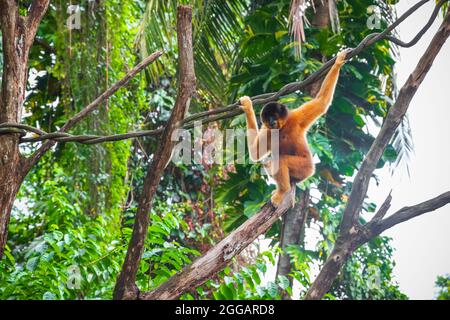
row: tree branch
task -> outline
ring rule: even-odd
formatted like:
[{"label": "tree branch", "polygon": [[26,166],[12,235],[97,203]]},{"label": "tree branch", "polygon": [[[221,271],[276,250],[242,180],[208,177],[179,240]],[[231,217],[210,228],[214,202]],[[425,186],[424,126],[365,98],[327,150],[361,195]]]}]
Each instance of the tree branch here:
[{"label": "tree branch", "polygon": [[392,197],[392,189],[380,207],[377,212],[374,216],[371,221],[378,221],[382,219],[385,215],[389,209],[391,205]]},{"label": "tree branch", "polygon": [[43,17],[47,10],[50,0],[34,0],[31,5],[28,14],[26,21],[26,41],[28,48],[32,45],[39,25]]},{"label": "tree branch", "polygon": [[[388,217],[382,220],[373,219],[364,226],[356,226],[352,228],[350,232],[339,237],[332,252],[326,261],[315,281],[308,291],[304,299],[308,300],[315,299],[320,299],[328,291],[342,267],[354,251],[366,243],[386,230],[396,225],[428,212],[433,211],[442,207],[450,202],[450,191],[434,198],[411,207],[405,207]],[[388,209],[382,206],[383,211]]]},{"label": "tree branch", "polygon": [[145,178],[142,192],[140,197],[132,233],[125,260],[120,274],[117,280],[114,292],[114,299],[134,299],[138,296],[139,292],[135,282],[137,272],[143,251],[149,223],[149,214],[154,196],[162,174],[166,165],[170,158],[171,152],[173,147],[172,134],[184,117],[185,113],[189,106],[191,98],[195,90],[196,79],[195,78],[192,39],[192,9],[188,6],[179,6],[177,14],[177,30],[179,54],[178,60],[179,64],[179,87],[176,102],[168,122],[161,137],[161,142],[158,146],[148,170]]},{"label": "tree branch", "polygon": [[138,298],[144,300],[162,300],[175,299],[185,292],[189,289],[194,288],[204,283],[213,275],[221,270],[232,261],[232,258],[238,254],[251,243],[260,235],[266,232],[276,220],[292,207],[292,202],[295,195],[295,185],[292,185],[290,194],[286,196],[278,208],[275,208],[269,203],[263,206],[259,212],[255,214],[238,228],[231,233],[201,257],[196,260],[191,264],[173,276],[153,291],[141,293]]},{"label": "tree branch", "polygon": [[410,207],[405,207],[396,212],[388,217],[382,220],[375,220],[370,222],[365,226],[370,232],[370,239],[380,234],[386,230],[400,223],[404,222],[428,212],[430,212],[440,208],[446,204],[450,203],[450,190],[434,198]]}]

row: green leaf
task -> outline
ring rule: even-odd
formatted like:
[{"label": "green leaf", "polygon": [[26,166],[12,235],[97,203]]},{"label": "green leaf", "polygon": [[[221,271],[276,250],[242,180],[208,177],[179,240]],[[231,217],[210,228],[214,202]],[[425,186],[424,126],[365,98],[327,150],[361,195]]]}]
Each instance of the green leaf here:
[{"label": "green leaf", "polygon": [[280,287],[284,290],[290,286],[290,284],[289,280],[286,276],[282,275],[279,275],[278,278],[278,283]]},{"label": "green leaf", "polygon": [[232,284],[228,285],[225,284],[221,286],[220,289],[221,294],[225,297],[225,299],[229,300],[233,300],[234,298],[234,288]]}]

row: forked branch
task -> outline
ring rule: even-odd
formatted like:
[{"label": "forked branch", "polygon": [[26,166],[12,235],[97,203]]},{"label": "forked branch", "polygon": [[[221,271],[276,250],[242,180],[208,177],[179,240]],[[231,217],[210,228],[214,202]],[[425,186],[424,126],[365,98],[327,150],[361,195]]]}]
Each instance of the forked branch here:
[{"label": "forked branch", "polygon": [[[343,216],[340,227],[340,233],[332,252],[325,263],[318,276],[307,292],[305,299],[321,299],[329,290],[341,269],[352,253],[364,243],[368,241],[367,234],[367,226],[375,228],[371,234],[375,236],[388,228],[409,218],[413,218],[410,210],[408,214],[397,215],[381,220],[388,210],[390,198],[387,199],[373,220],[368,225],[362,226],[358,223],[363,203],[366,196],[370,180],[379,160],[406,112],[414,95],[431,67],[434,60],[450,34],[450,12],[448,12],[443,22],[413,71],[401,89],[396,101],[389,111],[382,127],[359,169],[353,183],[352,188]],[[443,194],[443,202],[438,202],[445,204],[448,199],[448,194]],[[424,206],[425,211],[433,207]]]}]

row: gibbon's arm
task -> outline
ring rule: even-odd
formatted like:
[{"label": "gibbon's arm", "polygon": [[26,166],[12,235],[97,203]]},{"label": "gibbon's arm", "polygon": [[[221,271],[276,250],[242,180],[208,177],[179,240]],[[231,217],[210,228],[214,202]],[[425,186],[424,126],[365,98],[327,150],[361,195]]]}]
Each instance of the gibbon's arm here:
[{"label": "gibbon's arm", "polygon": [[249,97],[245,96],[239,99],[241,105],[241,109],[245,112],[246,116],[247,130],[247,139],[250,157],[252,161],[258,161],[265,157],[269,153],[271,148],[270,143],[270,129],[269,131],[263,123],[260,131],[258,128],[256,117],[254,112],[252,103]]},{"label": "gibbon's arm", "polygon": [[343,50],[338,55],[334,65],[333,65],[323,81],[320,90],[314,99],[306,103],[294,110],[292,116],[296,118],[303,128],[307,128],[317,120],[322,115],[326,113],[332,101],[339,74],[340,68],[344,64],[346,55],[349,50]]}]

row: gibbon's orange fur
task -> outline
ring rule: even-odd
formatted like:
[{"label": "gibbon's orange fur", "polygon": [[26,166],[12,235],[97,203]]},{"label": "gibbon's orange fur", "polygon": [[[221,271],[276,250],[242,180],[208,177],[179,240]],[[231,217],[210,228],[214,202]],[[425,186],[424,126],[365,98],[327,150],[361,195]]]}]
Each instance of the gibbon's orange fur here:
[{"label": "gibbon's orange fur", "polygon": [[[268,172],[276,182],[277,187],[271,198],[272,204],[278,206],[289,191],[291,181],[299,182],[313,175],[315,171],[312,155],[306,140],[306,134],[309,128],[319,117],[327,112],[333,97],[341,66],[345,63],[345,59],[349,49],[341,51],[338,55],[335,62],[326,76],[316,97],[310,101],[293,110],[289,110],[284,105],[274,102],[266,104],[261,111],[261,130],[258,127],[251,99],[246,96],[240,98],[239,102],[246,115],[248,144],[250,156],[253,161],[258,161],[268,155],[271,150],[271,138],[270,134],[272,129],[279,129],[279,163],[277,172],[272,172],[273,167],[270,161],[265,165]],[[260,151],[259,145],[268,147]]]}]

